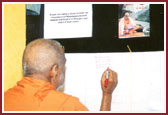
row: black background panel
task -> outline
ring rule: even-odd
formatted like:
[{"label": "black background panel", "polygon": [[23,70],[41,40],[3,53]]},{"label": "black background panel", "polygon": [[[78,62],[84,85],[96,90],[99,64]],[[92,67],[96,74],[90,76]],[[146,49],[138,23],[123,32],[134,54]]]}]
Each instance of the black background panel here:
[{"label": "black background panel", "polygon": [[[146,37],[127,38],[123,39],[119,39],[118,34],[118,5],[116,4],[94,4],[92,5],[93,11],[93,20],[92,37],[86,38],[81,38],[53,39],[59,41],[65,48],[65,52],[68,53],[87,53],[108,52],[129,52],[127,45],[129,45],[132,51],[135,52],[159,51],[164,51],[164,5],[162,4],[151,4],[150,7],[150,36]],[[40,38],[43,38],[44,28],[44,12],[45,6],[43,3],[41,6],[41,11],[40,15],[36,16],[27,15],[26,18],[26,42],[27,44],[33,40]]]}]

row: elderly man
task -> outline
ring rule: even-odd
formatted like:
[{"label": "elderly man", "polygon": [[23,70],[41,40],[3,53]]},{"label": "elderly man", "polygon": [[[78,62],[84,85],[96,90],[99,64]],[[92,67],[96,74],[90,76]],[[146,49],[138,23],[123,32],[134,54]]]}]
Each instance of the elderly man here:
[{"label": "elderly man", "polygon": [[119,36],[122,37],[123,37],[127,34],[131,34],[136,33],[136,30],[141,28],[141,27],[136,25],[135,21],[128,15],[130,14],[126,12],[124,15],[124,17],[120,19],[119,24]]},{"label": "elderly man", "polygon": [[[64,51],[59,43],[55,41],[40,39],[38,39],[28,44],[24,52],[23,59],[24,78],[20,81],[17,84],[17,85],[5,92],[4,97],[4,110],[7,111],[85,111],[89,110],[78,100],[78,98],[65,94],[56,90],[57,89],[64,83],[65,73],[65,64],[66,60],[65,58]],[[101,81],[101,85],[103,93],[102,101],[101,105],[100,110],[110,110],[112,94],[117,84],[117,73],[109,69],[108,69],[103,73]],[[107,87],[104,86],[105,78],[106,71],[109,71],[109,79]]]}]

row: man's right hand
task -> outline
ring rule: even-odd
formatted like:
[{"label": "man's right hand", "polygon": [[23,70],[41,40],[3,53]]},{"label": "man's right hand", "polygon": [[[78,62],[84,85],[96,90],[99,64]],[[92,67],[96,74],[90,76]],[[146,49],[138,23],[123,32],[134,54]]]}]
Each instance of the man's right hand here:
[{"label": "man's right hand", "polygon": [[[102,76],[101,81],[101,85],[103,93],[104,94],[112,94],[112,93],[116,87],[118,82],[117,73],[108,68],[109,69],[105,70]],[[107,87],[105,87],[106,73],[107,70],[109,73],[108,83]]]},{"label": "man's right hand", "polygon": [[[118,83],[117,73],[108,68],[105,72],[104,70],[104,72],[101,79],[101,85],[103,93],[102,101],[101,103],[100,110],[103,111],[109,111],[111,110],[111,106],[112,94]],[[107,70],[109,72],[108,81],[107,87],[105,87],[106,73]]]}]

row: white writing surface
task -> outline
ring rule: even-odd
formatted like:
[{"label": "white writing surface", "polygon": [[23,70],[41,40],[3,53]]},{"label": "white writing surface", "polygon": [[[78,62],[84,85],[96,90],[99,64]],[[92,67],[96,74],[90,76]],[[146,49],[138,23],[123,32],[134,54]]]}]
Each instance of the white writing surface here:
[{"label": "white writing surface", "polygon": [[142,52],[140,53],[109,53],[73,54],[68,53],[66,56],[67,61],[66,64],[66,74],[65,89],[65,93],[78,97],[83,104],[87,106],[89,110],[95,112],[99,111],[101,102],[102,94],[100,83],[101,76],[104,70],[109,67],[118,73],[118,85],[113,93],[112,100],[111,112],[165,112],[166,98],[165,91],[166,87],[165,60],[165,52]]},{"label": "white writing surface", "polygon": [[44,38],[46,39],[65,38],[77,38],[88,37],[92,37],[92,4],[76,4],[56,3],[54,4],[45,4],[44,17]]}]

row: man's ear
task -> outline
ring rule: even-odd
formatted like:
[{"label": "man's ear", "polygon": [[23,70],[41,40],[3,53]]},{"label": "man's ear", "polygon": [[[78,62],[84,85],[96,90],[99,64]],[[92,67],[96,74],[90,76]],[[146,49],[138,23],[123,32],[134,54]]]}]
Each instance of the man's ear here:
[{"label": "man's ear", "polygon": [[50,79],[54,79],[53,78],[57,79],[57,77],[61,75],[60,74],[59,68],[57,64],[53,65],[49,73]]},{"label": "man's ear", "polygon": [[51,84],[57,89],[57,88],[59,85],[60,79],[59,81],[60,77],[60,70],[58,66],[58,65],[55,64],[51,69],[49,73],[50,79]]}]

